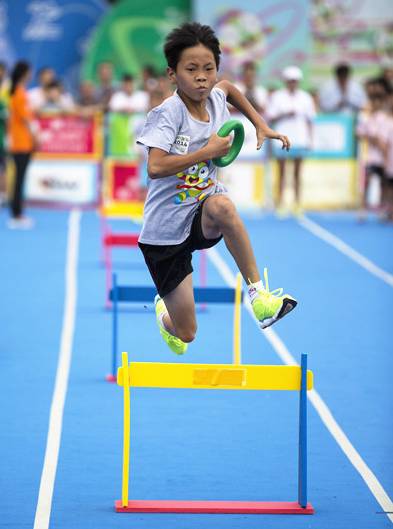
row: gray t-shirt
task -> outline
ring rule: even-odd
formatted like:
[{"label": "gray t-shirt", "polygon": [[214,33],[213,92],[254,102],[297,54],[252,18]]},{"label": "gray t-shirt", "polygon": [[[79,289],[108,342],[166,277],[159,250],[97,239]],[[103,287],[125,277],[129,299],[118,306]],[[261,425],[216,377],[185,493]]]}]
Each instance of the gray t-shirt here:
[{"label": "gray t-shirt", "polygon": [[[208,195],[225,192],[223,185],[217,182],[217,169],[211,160],[204,160],[175,175],[161,178],[148,180],[148,190],[145,203],[143,225],[139,239],[141,243],[156,245],[173,245],[182,243],[189,235],[193,219],[199,204]],[[209,122],[201,122],[191,116],[184,103],[176,93],[167,99],[160,105],[149,112],[146,122],[136,142],[149,148],[159,148],[171,154],[181,155],[198,150],[207,144],[209,137],[219,129],[223,123],[229,119],[229,112],[226,105],[226,95],[221,89],[214,87],[208,97],[206,107],[210,118]]]}]

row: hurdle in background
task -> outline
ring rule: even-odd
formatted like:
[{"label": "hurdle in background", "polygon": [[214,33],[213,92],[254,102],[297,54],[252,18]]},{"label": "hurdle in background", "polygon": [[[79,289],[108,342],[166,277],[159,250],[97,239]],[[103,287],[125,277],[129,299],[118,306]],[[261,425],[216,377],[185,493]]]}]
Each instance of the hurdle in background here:
[{"label": "hurdle in background", "polygon": [[[242,279],[240,273],[237,275],[236,288],[224,287],[209,287],[201,286],[194,287],[194,297],[196,303],[234,303],[234,323],[233,346],[233,364],[241,364],[241,305],[243,297],[242,286]],[[112,287],[110,291],[110,300],[112,303],[112,336],[111,373],[106,376],[106,380],[110,382],[116,382],[116,373],[118,362],[117,358],[118,344],[118,312],[119,302],[126,302],[130,303],[141,302],[152,302],[157,293],[155,287],[145,286],[130,286],[118,285],[117,280],[117,275],[113,273],[113,278]]]},{"label": "hurdle in background", "polygon": [[141,219],[143,214],[143,202],[124,202],[114,201],[103,203],[100,209],[102,256],[105,268],[106,277],[105,278],[105,306],[110,309],[111,305],[109,297],[109,293],[112,286],[112,247],[125,247],[136,248],[138,244],[139,233],[125,232],[113,232],[110,228],[107,218],[128,219]]},{"label": "hurdle in background", "polygon": [[[101,229],[102,258],[105,268],[105,307],[110,309],[112,305],[110,297],[110,293],[112,286],[113,271],[112,260],[112,247],[138,248],[138,243],[139,233],[133,232],[113,232],[110,228],[108,221],[109,217],[121,219],[141,219],[143,214],[143,203],[125,203],[113,202],[111,205],[107,204],[100,209]],[[207,282],[207,255],[205,250],[200,250],[200,255],[199,276],[200,286],[206,286]],[[204,310],[206,307],[202,304],[200,309]]]},{"label": "hurdle in background", "polygon": [[[128,353],[122,352],[122,366],[118,368],[117,382],[123,388],[124,418],[123,443],[122,499],[115,502],[115,510],[120,513],[139,512],[151,513],[160,512],[186,513],[271,514],[314,514],[313,506],[307,500],[307,391],[313,388],[313,374],[307,367],[307,354],[301,354],[301,366],[265,365],[186,364],[128,362]],[[240,390],[299,390],[299,444],[298,477],[298,500],[294,502],[247,501],[143,500],[129,500],[130,423],[130,389],[135,387]]]}]

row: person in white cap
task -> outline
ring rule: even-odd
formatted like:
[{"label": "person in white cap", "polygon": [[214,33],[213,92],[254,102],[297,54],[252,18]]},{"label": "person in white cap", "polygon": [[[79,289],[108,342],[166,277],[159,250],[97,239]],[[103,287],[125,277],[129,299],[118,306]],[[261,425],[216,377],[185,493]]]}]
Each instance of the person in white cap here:
[{"label": "person in white cap", "polygon": [[302,71],[296,66],[287,66],[282,73],[282,77],[285,83],[285,88],[275,91],[271,96],[267,109],[268,119],[276,125],[283,133],[291,138],[292,147],[290,151],[283,154],[276,149],[273,150],[273,156],[278,159],[279,171],[279,184],[277,208],[277,212],[280,217],[286,216],[287,212],[283,205],[283,192],[285,180],[285,171],[286,159],[293,159],[294,167],[295,202],[294,213],[298,216],[302,216],[301,200],[300,177],[302,161],[312,147],[312,120],[316,113],[314,103],[311,95],[299,88],[299,81],[303,78]]}]

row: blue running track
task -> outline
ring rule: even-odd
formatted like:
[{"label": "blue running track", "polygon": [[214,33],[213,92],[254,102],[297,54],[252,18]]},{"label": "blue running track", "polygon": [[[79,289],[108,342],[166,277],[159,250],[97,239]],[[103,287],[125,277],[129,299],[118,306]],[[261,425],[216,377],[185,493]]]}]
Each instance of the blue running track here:
[{"label": "blue running track", "polygon": [[[273,344],[272,336],[299,362],[301,353],[306,351],[315,379],[315,389],[352,446],[370,471],[364,480],[323,421],[318,410],[309,401],[309,499],[317,512],[313,516],[247,515],[115,514],[113,504],[121,495],[122,395],[121,388],[104,380],[110,369],[111,316],[104,308],[105,272],[100,260],[99,218],[95,212],[83,212],[80,217],[80,238],[76,248],[77,270],[75,328],[67,339],[72,355],[66,390],[62,430],[48,524],[36,519],[35,529],[113,529],[129,527],[136,529],[242,529],[251,528],[380,529],[392,526],[393,514],[386,514],[367,483],[376,480],[388,499],[393,497],[393,342],[392,319],[393,287],[292,219],[281,221],[269,214],[244,217],[261,268],[268,266],[270,288],[283,287],[300,301],[296,310],[264,335],[246,310],[242,311],[242,359],[244,363],[280,364],[284,361]],[[297,500],[297,395],[292,393],[139,389],[132,394],[131,496],[138,499]],[[1,331],[0,439],[1,455],[0,490],[0,527],[20,529],[34,527],[64,320],[64,305],[67,294],[65,277],[70,211],[32,210],[37,225],[30,232],[7,230],[5,211],[0,212],[1,261],[0,311]],[[123,307],[120,313],[119,349],[128,351],[131,359],[141,361],[227,363],[232,361],[232,307],[219,305],[198,313],[198,336],[183,359],[174,357],[159,336],[151,303]],[[360,226],[352,213],[310,214],[309,219],[346,243],[393,278],[393,227],[373,219]],[[113,266],[123,284],[152,284],[138,249],[115,249]],[[210,286],[226,286],[224,270],[209,259],[208,280]],[[215,249],[233,274],[237,271],[223,243]],[[136,230],[138,226],[116,221],[113,228]],[[200,262],[195,258],[196,282]]]}]

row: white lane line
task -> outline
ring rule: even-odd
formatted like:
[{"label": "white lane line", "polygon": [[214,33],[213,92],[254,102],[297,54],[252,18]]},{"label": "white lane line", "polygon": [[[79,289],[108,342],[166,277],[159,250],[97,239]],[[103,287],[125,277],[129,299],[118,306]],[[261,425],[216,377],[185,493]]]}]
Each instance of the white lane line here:
[{"label": "white lane line", "polygon": [[324,228],[323,228],[313,221],[306,217],[298,221],[301,226],[329,244],[348,257],[372,274],[385,282],[393,288],[393,275],[384,270],[355,250],[339,238]]},{"label": "white lane line", "polygon": [[[375,475],[362,458],[337,422],[326,404],[315,389],[308,392],[308,397],[321,419],[346,456],[361,476],[375,498],[392,523],[393,523],[393,503]],[[298,365],[293,356],[279,336],[271,327],[262,331],[258,325],[253,313],[251,305],[248,298],[244,298],[244,303],[247,310],[255,322],[258,328],[263,335],[270,343],[284,364],[291,365]],[[208,256],[223,278],[226,283],[234,288],[237,280],[227,264],[214,247],[207,250]]]},{"label": "white lane line", "polygon": [[65,272],[65,296],[62,331],[56,377],[50,413],[47,441],[34,523],[34,529],[48,529],[50,520],[53,493],[59,454],[64,407],[66,396],[71,361],[74,331],[77,293],[77,269],[80,229],[80,222],[81,214],[79,210],[72,210],[69,217],[66,261]]}]

